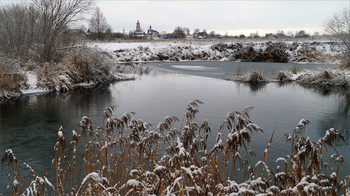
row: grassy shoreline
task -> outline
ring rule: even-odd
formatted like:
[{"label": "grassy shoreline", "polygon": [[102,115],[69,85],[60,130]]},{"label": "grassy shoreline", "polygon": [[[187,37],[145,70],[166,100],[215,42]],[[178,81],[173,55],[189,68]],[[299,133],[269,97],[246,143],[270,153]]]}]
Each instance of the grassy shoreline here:
[{"label": "grassy shoreline", "polygon": [[68,92],[78,88],[94,88],[101,85],[107,85],[110,83],[118,81],[132,80],[135,78],[117,75],[110,70],[114,64],[113,58],[101,50],[88,48],[73,48],[62,52],[59,61],[56,62],[42,63],[32,60],[19,59],[15,61],[13,58],[1,57],[0,67],[2,71],[0,75],[0,103],[4,103],[18,98],[23,94],[57,92]]}]

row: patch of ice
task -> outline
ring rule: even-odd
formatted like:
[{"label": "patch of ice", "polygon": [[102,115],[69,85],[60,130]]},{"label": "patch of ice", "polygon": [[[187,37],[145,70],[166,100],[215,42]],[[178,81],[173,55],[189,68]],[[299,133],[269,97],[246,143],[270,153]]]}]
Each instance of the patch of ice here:
[{"label": "patch of ice", "polygon": [[181,69],[192,70],[202,70],[209,69],[203,66],[194,66],[180,65],[174,65],[170,67],[172,67]]}]

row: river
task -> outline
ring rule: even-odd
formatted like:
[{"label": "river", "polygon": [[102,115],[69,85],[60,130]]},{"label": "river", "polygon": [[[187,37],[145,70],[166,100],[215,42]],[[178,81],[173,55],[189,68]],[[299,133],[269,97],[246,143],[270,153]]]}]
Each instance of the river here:
[{"label": "river", "polygon": [[[158,123],[163,121],[166,116],[174,115],[182,119],[187,104],[194,99],[199,99],[205,103],[198,108],[200,112],[197,118],[198,125],[207,118],[212,130],[212,137],[208,144],[213,145],[219,128],[228,112],[242,109],[249,106],[255,106],[250,114],[251,120],[263,129],[265,133],[255,133],[249,146],[257,155],[260,160],[275,127],[276,131],[269,153],[268,159],[273,160],[289,153],[285,135],[291,132],[302,118],[310,120],[311,124],[307,127],[305,135],[316,141],[323,136],[326,130],[333,127],[339,130],[344,135],[346,142],[337,142],[336,147],[339,153],[345,156],[345,168],[342,172],[343,176],[349,173],[350,159],[350,94],[349,90],[338,88],[321,88],[301,85],[294,83],[281,84],[277,83],[272,83],[256,86],[243,83],[221,80],[241,66],[240,70],[247,68],[244,63],[232,65],[228,62],[180,62],[178,63],[161,63],[140,65],[144,67],[160,68],[168,72],[153,71],[149,74],[139,75],[135,81],[118,82],[106,87],[95,89],[85,89],[65,94],[51,94],[29,95],[23,96],[15,102],[0,105],[0,124],[1,132],[0,151],[2,156],[6,149],[12,149],[20,163],[25,162],[32,166],[38,176],[42,176],[45,169],[52,175],[51,161],[54,154],[53,147],[56,141],[56,134],[61,125],[64,129],[69,142],[72,129],[80,132],[79,124],[81,117],[86,116],[91,117],[94,129],[101,123],[103,112],[106,107],[116,106],[115,116],[119,116],[125,112],[132,111],[136,113],[133,117],[152,124],[151,129],[156,129]],[[8,170],[7,165],[0,165],[0,193],[6,192],[7,174]],[[249,65],[253,67],[261,65],[266,69],[279,64],[256,63]],[[22,169],[22,177],[30,179],[29,171]],[[290,64],[283,64],[289,68],[296,65]],[[317,65],[305,65],[311,68],[317,67]],[[276,72],[277,66],[271,73]]]}]

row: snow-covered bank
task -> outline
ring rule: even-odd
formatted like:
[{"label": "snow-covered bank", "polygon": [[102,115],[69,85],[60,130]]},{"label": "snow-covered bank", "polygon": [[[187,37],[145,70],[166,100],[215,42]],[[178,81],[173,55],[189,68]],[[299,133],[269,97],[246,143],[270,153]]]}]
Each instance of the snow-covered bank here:
[{"label": "snow-covered bank", "polygon": [[49,92],[49,89],[37,86],[37,75],[36,73],[32,71],[29,71],[25,73],[26,79],[27,77],[26,86],[27,87],[26,89],[23,85],[20,89],[21,94],[31,94],[42,93]]},{"label": "snow-covered bank", "polygon": [[[106,53],[99,49],[81,48],[70,50],[65,52],[61,61],[56,63],[52,62],[39,65],[38,61],[36,66],[27,66],[27,62],[20,61],[16,62],[14,59],[9,59],[10,68],[3,73],[0,74],[0,104],[17,98],[24,94],[44,93],[53,92],[65,92],[73,90],[77,88],[94,88],[102,84],[107,84],[112,82],[130,80],[135,78],[123,76],[112,72],[111,69],[114,64],[114,60]],[[6,68],[3,63],[0,68]],[[19,66],[20,63],[23,66]]]},{"label": "snow-covered bank", "polygon": [[179,61],[198,60],[221,61],[234,61],[257,62],[285,62],[308,63],[332,63],[339,64],[341,56],[340,49],[335,42],[329,41],[316,41],[294,42],[290,41],[282,42],[272,42],[270,41],[233,43],[235,42],[211,42],[207,41],[199,42],[184,41],[182,42],[143,42],[137,43],[133,42],[129,43],[95,43],[89,44],[89,47],[97,47],[110,52],[118,62],[136,62],[159,61]]},{"label": "snow-covered bank", "polygon": [[334,68],[321,68],[314,70],[303,70],[299,72],[295,73],[289,70],[280,71],[274,78],[268,78],[258,71],[254,70],[254,71],[243,74],[239,74],[235,76],[230,78],[226,78],[226,80],[239,81],[253,83],[277,82],[282,82],[295,81],[302,84],[314,85],[323,86],[333,86],[346,87],[350,87],[350,70],[345,70],[338,68],[332,67]]}]

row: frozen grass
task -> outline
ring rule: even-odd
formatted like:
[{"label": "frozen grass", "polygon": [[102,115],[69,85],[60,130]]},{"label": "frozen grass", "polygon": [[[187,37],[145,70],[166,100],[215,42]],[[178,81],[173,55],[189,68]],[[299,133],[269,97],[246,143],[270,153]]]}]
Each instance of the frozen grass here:
[{"label": "frozen grass", "polygon": [[241,73],[239,71],[232,79],[228,78],[226,79],[229,80],[238,81],[247,82],[251,84],[256,84],[254,85],[265,83],[269,81],[266,77],[261,71],[257,70],[253,70],[243,74],[239,74]]},{"label": "frozen grass", "polygon": [[20,91],[19,90],[21,86],[25,86],[26,84],[27,79],[26,75],[22,73],[20,66],[22,63],[21,61],[12,59],[4,56],[0,53],[0,104],[3,100],[4,102],[12,97],[16,97],[20,95]]},{"label": "frozen grass", "polygon": [[281,71],[276,78],[279,81],[296,81],[303,84],[308,84],[322,86],[333,86],[346,87],[350,87],[350,70],[348,69],[343,69],[338,67],[332,68],[320,68],[316,70],[305,70],[299,71],[295,73],[292,69],[292,71]]},{"label": "frozen grass", "polygon": [[[125,113],[119,117],[112,117],[114,107],[110,107],[105,110],[101,126],[93,130],[92,123],[88,117],[83,117],[80,123],[81,131],[72,131],[72,139],[68,144],[62,127],[58,130],[56,143],[54,147],[55,155],[52,163],[56,171],[56,177],[54,185],[44,176],[40,177],[27,165],[26,165],[34,179],[27,187],[21,179],[19,164],[12,150],[7,150],[1,161],[10,165],[8,194],[44,195],[49,193],[59,195],[229,195],[324,195],[349,194],[349,176],[342,180],[337,177],[344,159],[342,155],[336,154],[329,157],[327,152],[336,152],[334,145],[337,140],[344,140],[343,136],[336,130],[332,128],[326,131],[325,136],[316,141],[312,141],[303,135],[310,121],[302,119],[286,138],[290,146],[290,154],[276,160],[280,165],[275,169],[269,166],[267,156],[269,148],[273,145],[273,134],[263,153],[261,160],[256,163],[252,163],[251,158],[254,154],[249,148],[252,134],[263,131],[259,126],[249,120],[249,111],[253,108],[247,108],[240,112],[236,111],[228,113],[216,137],[216,143],[212,146],[207,146],[211,131],[207,121],[197,125],[195,118],[201,101],[195,99],[187,107],[182,121],[173,116],[168,116],[159,124],[155,130],[150,130],[149,124],[132,118],[131,113]],[[222,136],[226,133],[227,137]]]},{"label": "frozen grass", "polygon": [[236,81],[247,82],[253,84],[259,84],[269,82],[286,82],[295,81],[299,83],[304,84],[320,86],[337,86],[346,88],[350,87],[350,70],[341,68],[342,67],[321,68],[314,70],[301,70],[295,66],[292,70],[279,71],[275,78],[269,78],[265,77],[263,73],[256,70],[251,71],[243,74],[237,74],[232,78],[226,78],[226,80],[231,80]]},{"label": "frozen grass", "polygon": [[114,60],[109,54],[98,49],[73,47],[65,49],[56,54],[57,62],[51,61],[53,62],[42,63],[29,59],[11,57],[0,54],[0,102],[5,102],[14,97],[18,97],[22,94],[38,93],[45,92],[65,92],[81,87],[88,88],[92,88],[104,83],[108,83],[119,80],[127,80],[131,78],[119,78],[111,72],[111,69],[114,64]]},{"label": "frozen grass", "polygon": [[43,88],[47,88],[53,91],[68,91],[74,89],[78,85],[82,83],[87,84],[94,86],[98,84],[110,82],[116,80],[115,76],[110,73],[110,68],[113,64],[113,60],[106,54],[101,51],[93,49],[81,49],[77,48],[66,52],[61,62],[57,63],[46,63],[41,67],[36,69],[36,73],[38,78],[38,86]]}]

